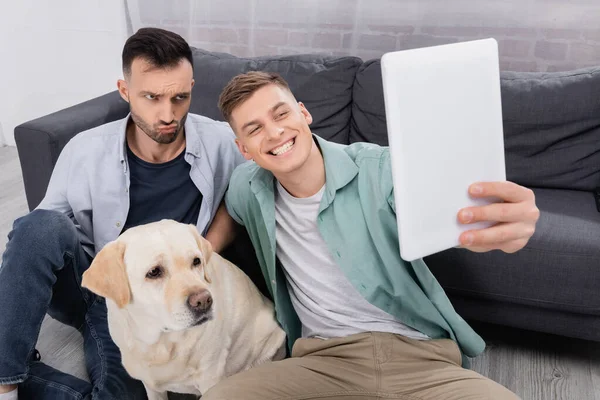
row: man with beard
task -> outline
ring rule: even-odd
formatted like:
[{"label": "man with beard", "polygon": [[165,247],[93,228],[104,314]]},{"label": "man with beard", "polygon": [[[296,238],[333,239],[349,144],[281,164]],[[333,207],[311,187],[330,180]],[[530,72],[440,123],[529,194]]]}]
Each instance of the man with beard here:
[{"label": "man with beard", "polygon": [[[193,61],[191,49],[181,36],[161,29],[144,28],[128,39],[122,53],[124,80],[118,80],[119,93],[130,106],[130,114],[122,120],[109,123],[76,135],[63,149],[53,171],[45,197],[35,210],[15,221],[0,268],[0,399],[146,399],[146,393],[142,383],[129,377],[121,364],[120,352],[109,336],[105,300],[80,287],[81,277],[98,251],[129,227],[167,218],[196,225],[199,232],[207,238],[217,252],[222,251],[231,237],[232,222],[222,202],[232,170],[244,160],[237,150],[232,132],[227,124],[189,113],[193,83]],[[83,332],[86,363],[91,383],[56,370],[44,364],[35,348],[41,324],[46,314]]]}]

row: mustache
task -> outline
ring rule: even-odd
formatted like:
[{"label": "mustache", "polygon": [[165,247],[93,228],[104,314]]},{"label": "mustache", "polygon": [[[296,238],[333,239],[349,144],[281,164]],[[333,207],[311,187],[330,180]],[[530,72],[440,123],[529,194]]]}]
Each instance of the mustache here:
[{"label": "mustache", "polygon": [[160,121],[157,125],[156,123],[156,128],[168,127],[169,126],[176,125],[177,130],[180,130],[185,123],[185,122],[187,118],[187,114],[180,119],[181,120],[177,120],[173,119],[172,121],[168,122]]},{"label": "mustache", "polygon": [[161,122],[156,125],[158,128],[171,126],[173,125],[177,125],[175,126],[180,127],[182,121],[174,120],[168,123],[162,122]]}]

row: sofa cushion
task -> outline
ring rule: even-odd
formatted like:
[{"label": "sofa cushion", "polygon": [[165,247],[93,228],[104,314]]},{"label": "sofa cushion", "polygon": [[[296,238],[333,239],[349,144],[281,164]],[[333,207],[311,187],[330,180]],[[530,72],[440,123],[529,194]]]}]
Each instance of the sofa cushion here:
[{"label": "sofa cushion", "polygon": [[353,96],[351,129],[349,139],[350,143],[359,142],[369,142],[387,146],[388,142],[381,70],[380,59],[365,62],[358,70],[353,90]]},{"label": "sofa cushion", "polygon": [[600,298],[597,294],[600,286],[600,214],[596,209],[593,194],[589,192],[551,189],[534,189],[537,204],[542,212],[534,235],[527,246],[516,254],[507,254],[499,251],[479,254],[460,249],[452,249],[426,258],[427,264],[449,294],[478,298],[486,299],[578,313],[600,315]]},{"label": "sofa cushion", "polygon": [[200,49],[193,49],[195,87],[194,85],[191,111],[218,120],[224,120],[218,109],[218,99],[221,92],[230,79],[239,74],[254,70],[261,70],[279,73],[287,82],[298,100],[303,102],[313,117],[312,130],[324,138],[340,143],[348,143],[351,110],[352,88],[356,72],[363,61],[356,57],[339,57],[316,55],[299,55],[247,58],[241,58],[225,53],[210,52]]},{"label": "sofa cushion", "polygon": [[600,67],[567,72],[547,73],[523,73],[505,72],[502,77],[502,88],[506,157],[510,178],[528,186],[591,190],[600,184]]},{"label": "sofa cushion", "polygon": [[[531,187],[560,188],[579,190],[591,190],[600,185],[600,94],[600,67],[567,72],[545,73],[525,73],[505,72],[501,73],[501,86],[507,179]],[[350,142],[369,141],[384,145],[388,143],[386,126],[380,60],[373,60],[364,64],[358,71],[354,88]]]}]

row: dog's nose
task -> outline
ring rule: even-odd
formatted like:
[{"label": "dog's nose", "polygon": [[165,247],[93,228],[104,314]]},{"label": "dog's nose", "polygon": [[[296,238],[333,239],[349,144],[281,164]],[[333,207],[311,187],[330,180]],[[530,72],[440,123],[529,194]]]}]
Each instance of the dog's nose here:
[{"label": "dog's nose", "polygon": [[202,291],[191,294],[188,298],[188,303],[191,309],[196,312],[206,312],[211,308],[213,300],[211,294],[207,289]]}]

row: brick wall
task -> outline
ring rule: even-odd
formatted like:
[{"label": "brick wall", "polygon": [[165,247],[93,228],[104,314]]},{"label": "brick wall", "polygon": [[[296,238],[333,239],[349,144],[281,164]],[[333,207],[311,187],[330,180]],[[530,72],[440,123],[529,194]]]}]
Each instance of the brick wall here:
[{"label": "brick wall", "polygon": [[555,0],[508,0],[501,2],[489,0],[477,2],[462,0],[453,1],[451,8],[442,0],[370,0],[338,0],[293,2],[288,0],[237,0],[229,2],[181,0],[170,1],[168,8],[162,0],[145,0],[141,5],[139,23],[145,26],[160,26],[180,33],[194,46],[210,50],[227,52],[240,56],[252,56],[316,52],[335,55],[355,55],[365,59],[380,57],[385,52],[492,37],[498,40],[502,70],[523,71],[551,71],[568,70],[600,64],[600,1],[580,0],[561,1]]}]

